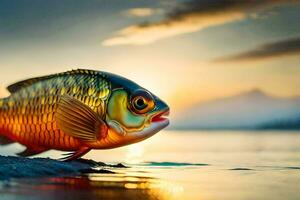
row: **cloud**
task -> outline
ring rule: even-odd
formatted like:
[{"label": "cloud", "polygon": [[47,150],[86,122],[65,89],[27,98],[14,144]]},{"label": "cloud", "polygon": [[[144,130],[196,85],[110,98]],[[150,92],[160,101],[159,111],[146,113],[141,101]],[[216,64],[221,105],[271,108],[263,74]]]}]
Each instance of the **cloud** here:
[{"label": "cloud", "polygon": [[253,61],[266,59],[270,58],[286,56],[295,55],[300,55],[300,37],[298,38],[294,38],[290,39],[262,45],[252,50],[239,54],[221,58],[215,60],[213,61],[220,62],[227,62],[248,61]]},{"label": "cloud", "polygon": [[127,10],[125,13],[126,15],[136,17],[145,17],[154,15],[158,10],[157,9],[147,8],[134,8]]},{"label": "cloud", "polygon": [[142,45],[151,43],[161,39],[172,37],[178,35],[195,32],[208,27],[227,23],[238,20],[241,20],[258,11],[267,9],[284,4],[299,3],[299,0],[258,0],[260,1],[252,0],[248,1],[234,0],[192,0],[192,1],[180,3],[175,6],[170,10],[166,12],[166,16],[161,20],[156,22],[152,22],[133,25],[124,28],[120,30],[112,37],[104,40],[102,44],[107,46],[120,45]]}]

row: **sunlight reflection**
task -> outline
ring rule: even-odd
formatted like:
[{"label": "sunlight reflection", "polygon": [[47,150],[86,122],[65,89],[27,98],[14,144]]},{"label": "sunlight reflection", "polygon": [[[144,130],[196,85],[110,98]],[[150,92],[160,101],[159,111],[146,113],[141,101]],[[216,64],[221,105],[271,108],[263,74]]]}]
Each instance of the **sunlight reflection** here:
[{"label": "sunlight reflection", "polygon": [[126,157],[125,162],[129,164],[138,164],[143,162],[142,158],[144,154],[144,146],[140,143],[136,144],[135,144],[128,147],[128,151],[126,153]]},{"label": "sunlight reflection", "polygon": [[[121,193],[128,194],[130,193],[141,195],[139,199],[161,200],[178,199],[183,195],[184,190],[181,185],[176,184],[156,178],[155,170],[151,172],[147,172],[140,169],[132,168],[127,168],[125,169],[114,169],[115,174],[96,174],[98,173],[89,174],[88,178],[89,182],[89,187],[94,190],[99,190],[99,188],[107,190],[116,190]],[[139,145],[131,150],[137,150],[138,154],[134,151],[134,154],[129,154],[135,158],[138,156],[142,156],[143,149],[141,145]],[[78,185],[82,184],[82,182],[79,184]]]},{"label": "sunlight reflection", "polygon": [[[133,199],[156,200],[162,200],[181,199],[180,197],[183,192],[183,187],[152,177],[138,176],[132,176],[127,173],[127,169],[122,172],[124,173],[108,174],[91,174],[87,176],[69,177],[59,177],[35,179],[34,183],[28,179],[18,180],[12,189],[15,191],[20,191],[22,192],[27,191],[29,192],[40,191],[34,195],[42,196],[46,194],[55,195],[55,199],[64,200],[66,195],[72,195],[74,200],[85,198],[83,199]],[[73,194],[74,190],[77,192],[75,196]]]}]

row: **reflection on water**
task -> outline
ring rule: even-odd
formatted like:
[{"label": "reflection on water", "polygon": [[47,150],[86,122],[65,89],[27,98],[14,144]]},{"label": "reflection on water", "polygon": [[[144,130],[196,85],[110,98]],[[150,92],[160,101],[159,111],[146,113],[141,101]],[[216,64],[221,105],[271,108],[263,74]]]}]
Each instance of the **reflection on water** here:
[{"label": "reflection on water", "polygon": [[59,200],[66,199],[80,200],[87,199],[121,199],[125,200],[130,199],[156,200],[173,199],[178,198],[182,190],[182,188],[173,184],[165,182],[159,179],[153,177],[147,176],[147,173],[143,171],[134,171],[126,169],[117,169],[114,174],[90,174],[86,176],[68,177],[55,177],[32,179],[16,179],[6,183],[2,183],[0,192],[1,194],[1,199],[13,199],[17,200],[30,199],[55,199]]}]

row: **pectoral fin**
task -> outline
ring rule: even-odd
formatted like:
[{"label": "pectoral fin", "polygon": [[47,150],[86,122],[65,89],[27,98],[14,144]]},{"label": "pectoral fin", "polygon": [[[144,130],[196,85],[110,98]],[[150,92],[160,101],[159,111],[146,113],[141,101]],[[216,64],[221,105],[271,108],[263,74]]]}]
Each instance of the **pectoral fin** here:
[{"label": "pectoral fin", "polygon": [[78,100],[67,95],[64,95],[59,102],[57,111],[56,116],[57,123],[59,128],[66,133],[81,140],[85,142],[94,142],[101,138],[106,137],[108,129],[106,123],[102,120],[98,114],[94,112],[91,108],[86,105]]},{"label": "pectoral fin", "polygon": [[77,151],[65,154],[64,153],[65,157],[64,157],[59,160],[66,161],[71,161],[81,157],[90,151],[91,149],[87,147],[84,147],[82,148]]}]

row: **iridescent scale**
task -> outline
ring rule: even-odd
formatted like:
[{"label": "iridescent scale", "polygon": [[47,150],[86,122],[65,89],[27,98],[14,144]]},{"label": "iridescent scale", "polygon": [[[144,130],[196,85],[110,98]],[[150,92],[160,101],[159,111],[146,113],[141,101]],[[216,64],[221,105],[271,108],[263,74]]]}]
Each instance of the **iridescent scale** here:
[{"label": "iridescent scale", "polygon": [[0,100],[0,126],[1,134],[4,134],[18,142],[27,146],[39,146],[45,148],[64,150],[76,150],[81,144],[79,140],[68,135],[59,130],[55,119],[55,115],[58,103],[63,95],[68,95],[82,102],[87,105],[104,118],[107,100],[111,92],[111,84],[107,80],[104,73],[93,71],[77,70],[50,76],[20,89],[7,98]]}]

